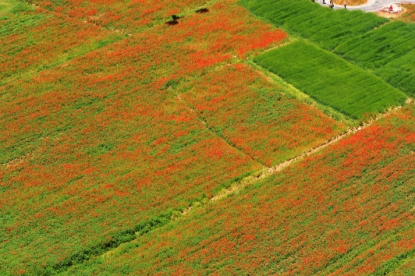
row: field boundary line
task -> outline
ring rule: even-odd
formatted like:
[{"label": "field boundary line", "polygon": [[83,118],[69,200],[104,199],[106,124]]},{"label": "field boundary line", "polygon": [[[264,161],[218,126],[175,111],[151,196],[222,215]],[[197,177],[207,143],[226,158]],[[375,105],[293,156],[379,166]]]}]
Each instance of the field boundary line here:
[{"label": "field boundary line", "polygon": [[254,161],[266,168],[267,167],[265,163],[261,160],[260,159],[256,159],[252,156],[243,150],[244,149],[239,148],[228,140],[228,139],[219,133],[214,130],[206,121],[203,117],[200,116],[196,110],[192,107],[184,100],[177,93],[177,97],[180,102],[182,102],[189,111],[197,116],[198,120],[206,127],[206,129],[222,140],[228,145],[239,152],[240,152],[247,156]]}]

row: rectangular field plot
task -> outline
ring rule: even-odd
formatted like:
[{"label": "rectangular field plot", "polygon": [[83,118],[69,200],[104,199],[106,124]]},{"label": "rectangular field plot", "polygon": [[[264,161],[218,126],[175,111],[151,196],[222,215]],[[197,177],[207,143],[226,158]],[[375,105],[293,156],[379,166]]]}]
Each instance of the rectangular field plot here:
[{"label": "rectangular field plot", "polygon": [[317,100],[342,112],[350,117],[358,119],[371,114],[384,111],[389,107],[402,104],[407,99],[405,95],[382,80],[357,67],[352,65],[332,54],[307,43],[299,41],[278,49],[270,51],[255,58],[255,62],[274,73],[280,76]]}]

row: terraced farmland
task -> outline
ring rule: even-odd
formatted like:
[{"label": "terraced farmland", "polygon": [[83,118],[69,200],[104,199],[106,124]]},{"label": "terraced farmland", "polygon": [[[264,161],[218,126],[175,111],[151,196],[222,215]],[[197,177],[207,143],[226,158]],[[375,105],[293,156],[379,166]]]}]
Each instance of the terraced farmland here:
[{"label": "terraced farmland", "polygon": [[314,109],[300,103],[291,96],[276,90],[275,86],[270,85],[248,66],[241,64],[236,64],[232,66],[226,66],[194,80],[182,88],[183,93],[179,96],[191,106],[207,124],[211,129],[237,148],[251,156],[257,161],[267,166],[271,166],[291,158],[303,152],[308,148],[313,147],[323,142],[344,127],[334,123],[321,113],[315,113]]},{"label": "terraced farmland", "polygon": [[354,118],[363,118],[377,113],[382,112],[391,107],[403,104],[407,97],[401,92],[395,89],[380,79],[355,66],[352,65],[332,54],[312,45],[302,42],[295,42],[285,46],[268,52],[255,58],[255,62],[283,78],[301,90],[315,98],[319,101],[340,111]]}]

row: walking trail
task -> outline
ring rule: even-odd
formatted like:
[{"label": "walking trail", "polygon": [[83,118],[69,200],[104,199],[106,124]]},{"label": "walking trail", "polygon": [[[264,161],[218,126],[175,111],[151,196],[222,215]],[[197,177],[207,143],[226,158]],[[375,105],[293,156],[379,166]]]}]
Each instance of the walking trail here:
[{"label": "walking trail", "polygon": [[[368,2],[364,4],[355,6],[347,6],[348,11],[349,10],[361,10],[367,12],[374,12],[379,10],[386,6],[390,6],[393,3],[411,4],[415,4],[415,0],[407,0],[403,1],[395,0],[368,0]],[[323,0],[316,0],[316,3],[318,3],[323,6],[329,7],[330,0],[326,0],[325,3],[327,4],[323,4]],[[335,4],[333,9],[344,9],[344,6]]]}]

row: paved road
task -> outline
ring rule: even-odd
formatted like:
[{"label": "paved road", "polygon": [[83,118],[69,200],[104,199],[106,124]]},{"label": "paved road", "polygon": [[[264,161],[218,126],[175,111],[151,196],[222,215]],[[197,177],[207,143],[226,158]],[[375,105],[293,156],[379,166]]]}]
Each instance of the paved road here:
[{"label": "paved road", "polygon": [[[372,12],[380,9],[386,6],[390,6],[393,3],[399,2],[401,1],[395,0],[368,0],[368,3],[362,5],[356,6],[347,6],[348,11],[349,10],[362,10],[368,12]],[[316,0],[316,3],[318,3],[324,6],[328,6],[330,0],[325,0],[326,4],[327,5],[323,5],[323,0]],[[334,9],[344,9],[344,5],[335,5]],[[402,2],[415,4],[415,0],[405,0],[407,1],[402,1]]]}]

